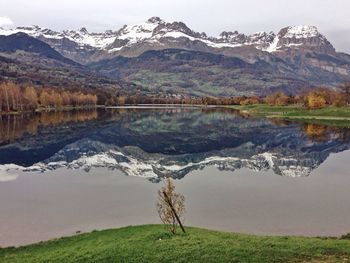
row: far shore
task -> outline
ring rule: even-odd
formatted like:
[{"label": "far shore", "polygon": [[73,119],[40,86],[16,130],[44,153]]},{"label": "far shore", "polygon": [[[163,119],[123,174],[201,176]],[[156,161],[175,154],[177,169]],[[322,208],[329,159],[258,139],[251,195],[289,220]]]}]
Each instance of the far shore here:
[{"label": "far shore", "polygon": [[0,112],[0,115],[17,115],[34,113],[64,111],[83,110],[104,109],[134,109],[151,108],[155,109],[174,108],[219,108],[234,109],[239,111],[243,114],[274,119],[280,119],[300,121],[311,122],[330,122],[329,124],[346,125],[350,124],[350,107],[336,107],[330,106],[319,109],[309,109],[301,105],[275,106],[271,106],[267,104],[239,105],[212,105],[190,104],[124,104],[126,105],[105,106],[107,105],[85,106],[80,106],[76,107],[70,106],[55,108],[52,107],[48,108],[40,108],[30,111],[22,111]]},{"label": "far shore", "polygon": [[34,110],[12,111],[7,112],[1,111],[0,110],[0,115],[17,115],[31,113],[50,112],[61,111],[84,110],[103,109],[107,109],[130,108],[176,108],[180,107],[193,108],[201,108],[206,107],[204,108],[211,107],[209,108],[222,107],[219,105],[208,105],[188,104],[127,104],[123,105],[114,105],[108,106],[104,105],[88,106],[76,106],[54,107],[41,107]]},{"label": "far shore", "polygon": [[262,117],[273,119],[279,119],[299,121],[310,122],[320,122],[324,124],[337,125],[345,126],[349,126],[350,122],[350,107],[335,107],[331,106],[318,109],[309,109],[305,107],[300,105],[280,106],[272,106],[265,104],[256,104],[252,105],[238,105],[228,106],[226,107],[238,110],[244,114],[253,116]]},{"label": "far shore", "polygon": [[42,107],[32,110],[15,111],[3,112],[5,111],[0,111],[0,115],[14,115],[27,114],[45,112],[63,111],[82,110],[92,110],[98,108],[104,108],[106,107],[101,105],[98,105],[94,106],[75,106],[55,107],[50,107],[46,108]]}]

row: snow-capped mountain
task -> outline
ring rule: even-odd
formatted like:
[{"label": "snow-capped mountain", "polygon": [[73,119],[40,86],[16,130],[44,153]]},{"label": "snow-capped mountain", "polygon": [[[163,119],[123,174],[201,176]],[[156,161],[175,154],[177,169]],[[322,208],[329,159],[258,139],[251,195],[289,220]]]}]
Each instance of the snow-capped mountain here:
[{"label": "snow-capped mountain", "polygon": [[315,26],[295,26],[291,27],[287,27],[282,29],[274,39],[266,50],[270,52],[274,52],[283,51],[289,48],[294,49],[302,48],[305,49],[311,49],[314,51],[329,53],[334,53],[335,49],[327,39],[319,32]]},{"label": "snow-capped mountain", "polygon": [[6,30],[0,27],[0,35],[9,35],[21,32],[37,38],[61,40],[65,38],[71,41],[76,43],[80,46],[88,46],[96,48],[100,48],[102,49],[111,44],[115,41],[117,34],[111,31],[107,31],[104,33],[89,33],[86,28],[82,28],[78,31],[71,30],[67,30],[59,32],[33,25],[34,26],[23,27],[19,27],[12,29]]},{"label": "snow-capped mountain", "polygon": [[21,27],[7,30],[0,28],[0,35],[7,35],[22,32],[46,42],[67,57],[82,63],[120,55],[129,56],[137,56],[148,50],[155,50],[171,48],[179,48],[193,50],[219,53],[229,49],[247,47],[270,53],[274,53],[291,49],[310,49],[321,50],[324,52],[335,52],[334,48],[324,36],[313,26],[296,26],[283,28],[278,34],[271,32],[259,32],[251,35],[247,35],[234,31],[225,31],[216,37],[210,37],[203,33],[196,32],[187,27],[183,22],[175,22],[169,23],[164,21],[158,17],[152,17],[143,23],[131,25],[126,25],[120,29],[115,31],[109,30],[102,33],[94,33],[90,32],[85,28],[80,29],[79,31],[67,30],[59,32],[37,26]]},{"label": "snow-capped mountain", "polygon": [[[248,35],[234,31],[225,31],[215,37],[192,30],[182,22],[167,22],[157,17],[153,17],[142,23],[124,26],[118,30],[110,30],[100,33],[93,33],[84,28],[77,31],[67,30],[60,32],[35,26],[6,29],[0,28],[0,36],[9,38],[15,34],[24,34],[46,43],[64,57],[79,63],[86,72],[109,78],[111,82],[131,83],[141,87],[144,94],[173,94],[191,96],[215,96],[264,95],[280,90],[289,93],[297,93],[316,86],[328,86],[334,88],[345,82],[350,81],[350,55],[336,51],[330,42],[313,26],[291,26],[281,29],[278,33],[270,32],[260,32]],[[11,51],[15,54],[0,52],[0,56],[8,57],[22,63],[21,52]],[[4,77],[11,78],[12,74],[10,65],[0,65],[0,69],[4,70]],[[45,63],[36,59],[37,66],[41,67]],[[33,82],[42,82],[41,79],[29,79]],[[32,76],[31,72],[25,71],[23,75]],[[142,77],[147,71],[147,78]],[[129,93],[128,87],[124,92]],[[27,50],[21,46],[21,50]]]}]

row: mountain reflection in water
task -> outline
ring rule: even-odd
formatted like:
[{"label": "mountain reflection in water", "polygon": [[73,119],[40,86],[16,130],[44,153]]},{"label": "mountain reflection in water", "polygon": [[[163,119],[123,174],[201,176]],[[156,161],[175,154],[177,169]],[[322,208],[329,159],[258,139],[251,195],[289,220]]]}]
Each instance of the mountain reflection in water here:
[{"label": "mountain reflection in water", "polygon": [[193,170],[202,169],[207,166],[216,166],[220,169],[233,171],[244,167],[258,171],[271,169],[278,175],[297,177],[307,176],[333,153],[341,152],[350,148],[350,129],[314,124],[293,123],[284,121],[250,117],[230,109],[205,109],[174,108],[170,109],[106,109],[95,111],[50,112],[32,115],[0,116],[0,170],[18,169],[26,171],[44,171],[66,167],[72,169],[83,169],[87,171],[94,167],[105,167],[122,170],[127,175],[148,177],[154,182],[167,175],[177,178],[181,178]]}]

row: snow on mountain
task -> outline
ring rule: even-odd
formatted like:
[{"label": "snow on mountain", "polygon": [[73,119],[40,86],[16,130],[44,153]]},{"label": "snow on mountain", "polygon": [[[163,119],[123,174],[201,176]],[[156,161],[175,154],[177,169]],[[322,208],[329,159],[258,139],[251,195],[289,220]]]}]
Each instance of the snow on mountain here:
[{"label": "snow on mountain", "polygon": [[302,26],[291,26],[287,28],[287,31],[284,36],[286,38],[305,38],[318,37],[319,35],[319,33],[316,27],[314,26],[306,26],[300,25]]},{"label": "snow on mountain", "polygon": [[129,45],[134,44],[138,42],[151,39],[153,35],[154,30],[161,24],[164,24],[165,22],[159,19],[153,18],[151,18],[144,23],[132,25],[126,25],[121,29],[118,32],[117,39],[126,40],[127,40]]},{"label": "snow on mountain", "polygon": [[97,48],[103,49],[114,42],[116,38],[117,33],[109,30],[103,33],[89,33],[84,27],[78,31],[71,30],[67,30],[60,32],[55,31],[37,26],[30,26],[28,27],[18,27],[14,29],[6,29],[0,28],[0,35],[9,35],[21,32],[37,38],[41,38],[55,40],[61,40],[65,38],[72,41],[77,43],[80,46],[89,46]]},{"label": "snow on mountain", "polygon": [[278,45],[279,43],[279,35],[275,36],[272,42],[268,45],[267,46],[265,49],[265,51],[269,52],[270,53],[278,51],[279,47]]},{"label": "snow on mountain", "polygon": [[[249,158],[244,158],[228,156],[208,156],[195,162],[191,161],[184,161],[181,156],[168,157],[157,154],[148,154],[139,149],[132,149],[138,153],[130,154],[129,150],[119,149],[120,150],[111,149],[100,152],[90,153],[80,153],[71,160],[66,156],[72,153],[68,145],[67,149],[63,149],[55,155],[48,159],[28,167],[23,167],[16,165],[0,165],[0,180],[14,180],[13,174],[17,171],[31,172],[36,171],[43,172],[62,168],[71,169],[81,169],[88,172],[93,168],[106,167],[110,169],[117,169],[129,176],[134,176],[148,178],[152,179],[156,181],[165,176],[170,175],[174,178],[181,178],[192,171],[202,169],[209,166],[214,166],[221,170],[233,171],[245,168],[255,171],[266,171],[271,170],[278,175],[292,177],[304,177],[309,175],[313,169],[317,167],[317,163],[310,166],[304,166],[302,162],[293,158],[281,158],[276,154],[268,152],[254,155]],[[1,177],[1,171],[8,172]]]},{"label": "snow on mountain", "polygon": [[272,32],[258,32],[251,35],[246,35],[236,31],[230,32],[223,31],[218,37],[209,37],[204,33],[195,32],[190,29],[182,22],[176,22],[168,23],[157,17],[152,17],[143,23],[131,25],[126,25],[117,31],[108,30],[102,33],[92,33],[83,28],[78,31],[70,30],[59,32],[37,26],[22,27],[18,27],[14,29],[6,29],[0,28],[0,35],[7,35],[22,32],[45,41],[45,39],[52,44],[52,41],[60,41],[66,39],[76,43],[81,48],[87,47],[105,51],[109,53],[117,52],[125,48],[129,48],[142,43],[164,46],[164,41],[175,41],[179,39],[187,39],[193,42],[195,41],[200,42],[211,48],[232,48],[246,46],[251,46],[263,51],[272,52],[276,52],[286,48],[295,48],[307,44],[313,46],[321,44],[331,44],[318,31],[316,27],[312,26],[292,26],[282,29],[277,35]]},{"label": "snow on mountain", "polygon": [[315,26],[290,26],[280,30],[280,31],[276,37],[278,41],[275,40],[274,45],[270,46],[269,50],[270,52],[281,51],[288,49],[299,49],[297,48],[311,49],[322,52],[335,52],[334,48],[331,44],[318,30]]}]

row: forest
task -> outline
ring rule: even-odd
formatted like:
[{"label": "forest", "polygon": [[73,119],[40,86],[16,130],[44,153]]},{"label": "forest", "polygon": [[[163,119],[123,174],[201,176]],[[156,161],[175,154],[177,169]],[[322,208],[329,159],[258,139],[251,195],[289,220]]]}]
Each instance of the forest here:
[{"label": "forest", "polygon": [[275,106],[279,106],[298,105],[306,107],[310,109],[319,109],[328,106],[342,107],[350,104],[350,83],[347,83],[340,86],[336,89],[325,88],[325,87],[316,88],[306,91],[302,94],[294,95],[289,95],[281,91],[273,93],[267,96],[248,96],[226,97],[221,97],[217,98],[211,97],[168,97],[164,98],[145,96],[140,95],[111,97],[105,101],[105,105],[117,105],[121,106],[126,105],[149,104],[165,104],[198,105],[241,105],[264,104]]},{"label": "forest", "polygon": [[219,97],[191,97],[179,95],[168,95],[161,97],[141,95],[141,94],[132,95],[116,94],[109,93],[101,89],[88,93],[83,92],[78,89],[63,89],[44,87],[39,88],[32,85],[18,85],[11,82],[0,83],[0,112],[14,112],[33,111],[39,109],[58,109],[66,107],[78,108],[79,107],[95,107],[96,105],[107,106],[117,106],[147,104],[168,104],[191,105],[241,105],[264,104],[279,106],[297,105],[313,109],[318,109],[329,106],[342,107],[350,104],[350,83],[344,84],[335,89],[325,88],[316,88],[306,91],[302,94],[294,95],[289,95],[281,91],[276,92],[265,97],[259,96]]},{"label": "forest", "polygon": [[4,82],[0,84],[0,111],[5,112],[33,111],[39,108],[49,109],[52,108],[58,109],[64,107],[94,107],[97,103],[97,98],[96,94],[92,94],[84,93],[80,91],[62,90],[47,88],[37,88],[31,85],[20,86],[11,82]]}]

